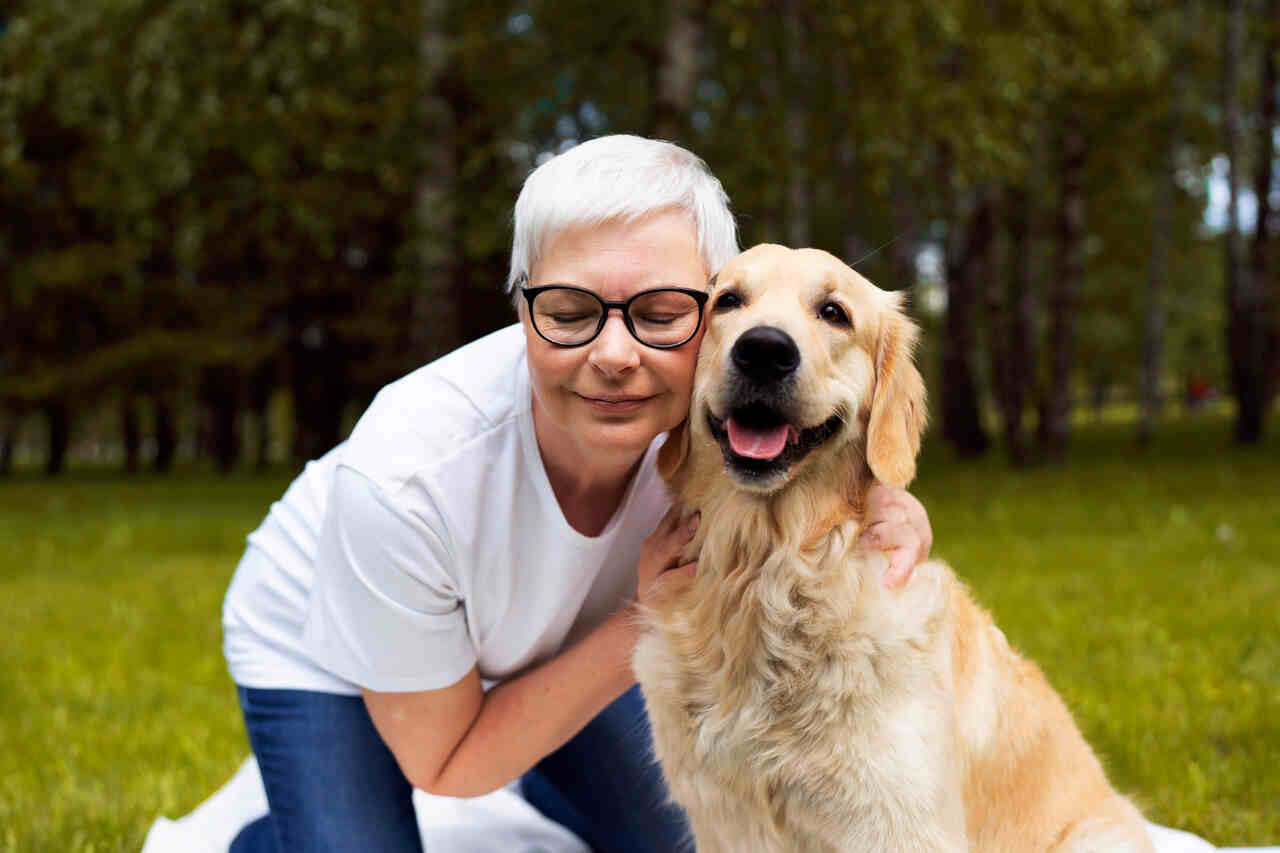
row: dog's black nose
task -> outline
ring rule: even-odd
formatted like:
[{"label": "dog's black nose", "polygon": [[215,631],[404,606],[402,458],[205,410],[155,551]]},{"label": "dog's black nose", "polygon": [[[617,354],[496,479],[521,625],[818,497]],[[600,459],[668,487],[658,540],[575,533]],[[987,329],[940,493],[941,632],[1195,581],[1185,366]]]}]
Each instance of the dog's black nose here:
[{"label": "dog's black nose", "polygon": [[791,336],[778,328],[766,326],[758,326],[742,334],[735,343],[731,351],[731,358],[736,366],[747,378],[761,382],[776,381],[795,371],[800,361],[800,351]]}]

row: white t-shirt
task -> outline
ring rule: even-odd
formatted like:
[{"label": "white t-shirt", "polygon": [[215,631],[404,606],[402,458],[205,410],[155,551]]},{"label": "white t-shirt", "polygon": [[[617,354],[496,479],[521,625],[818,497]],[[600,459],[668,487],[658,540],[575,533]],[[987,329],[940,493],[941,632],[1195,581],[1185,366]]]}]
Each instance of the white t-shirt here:
[{"label": "white t-shirt", "polygon": [[411,691],[451,686],[474,665],[488,686],[551,656],[592,629],[635,593],[635,568],[643,542],[663,516],[670,502],[654,463],[661,436],[651,444],[614,517],[598,537],[585,537],[568,525],[550,486],[535,439],[523,331],[517,324],[489,335],[384,387],[344,443],[306,467],[250,538],[223,605],[224,649],[232,677],[239,685],[358,694],[360,686],[381,691]]}]

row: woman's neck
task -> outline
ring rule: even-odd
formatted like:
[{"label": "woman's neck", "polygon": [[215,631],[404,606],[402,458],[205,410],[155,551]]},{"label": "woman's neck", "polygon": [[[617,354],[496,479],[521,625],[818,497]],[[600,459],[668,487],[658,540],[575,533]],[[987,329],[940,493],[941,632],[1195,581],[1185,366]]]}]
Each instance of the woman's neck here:
[{"label": "woman's neck", "polygon": [[595,536],[601,533],[615,514],[644,455],[643,450],[638,453],[592,453],[545,423],[545,418],[540,418],[535,404],[534,411],[535,436],[551,488],[569,525],[585,536]]}]

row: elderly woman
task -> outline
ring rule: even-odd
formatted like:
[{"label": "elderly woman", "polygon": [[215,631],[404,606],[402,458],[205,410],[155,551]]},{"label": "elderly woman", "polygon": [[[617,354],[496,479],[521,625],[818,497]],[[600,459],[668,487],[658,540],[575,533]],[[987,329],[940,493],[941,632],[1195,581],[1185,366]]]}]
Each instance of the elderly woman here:
[{"label": "elderly woman", "polygon": [[[681,815],[666,802],[630,664],[638,629],[633,610],[687,579],[696,566],[676,563],[693,530],[676,524],[654,462],[663,434],[687,416],[708,277],[737,252],[735,226],[722,188],[697,157],[668,143],[618,136],[593,140],[548,161],[529,176],[517,202],[510,278],[520,322],[460,349],[382,389],[347,441],[307,467],[254,533],[229,589],[224,609],[225,651],[268,796],[270,814],[237,837],[235,851],[420,851],[410,788],[459,797],[481,795],[523,777],[526,797],[600,851],[669,851],[685,834]],[[921,506],[904,492],[877,486],[870,509],[877,546],[895,552],[890,584],[900,582],[929,549],[930,531]]]}]

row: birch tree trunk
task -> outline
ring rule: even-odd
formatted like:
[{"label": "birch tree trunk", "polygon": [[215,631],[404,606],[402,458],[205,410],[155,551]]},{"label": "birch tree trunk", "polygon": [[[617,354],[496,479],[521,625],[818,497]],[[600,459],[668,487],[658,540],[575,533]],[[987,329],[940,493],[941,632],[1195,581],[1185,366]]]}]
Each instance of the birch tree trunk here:
[{"label": "birch tree trunk", "polygon": [[1155,422],[1162,408],[1160,381],[1163,368],[1164,335],[1166,318],[1164,294],[1168,273],[1173,208],[1177,190],[1176,177],[1176,156],[1182,144],[1182,126],[1186,109],[1187,78],[1186,71],[1186,47],[1191,36],[1195,7],[1194,0],[1183,0],[1178,42],[1172,54],[1171,105],[1164,132],[1165,146],[1154,199],[1152,244],[1146,291],[1140,367],[1138,441],[1142,445],[1149,444],[1154,435]]}]

